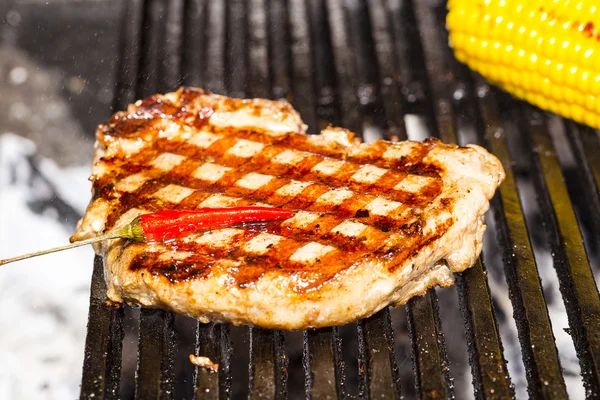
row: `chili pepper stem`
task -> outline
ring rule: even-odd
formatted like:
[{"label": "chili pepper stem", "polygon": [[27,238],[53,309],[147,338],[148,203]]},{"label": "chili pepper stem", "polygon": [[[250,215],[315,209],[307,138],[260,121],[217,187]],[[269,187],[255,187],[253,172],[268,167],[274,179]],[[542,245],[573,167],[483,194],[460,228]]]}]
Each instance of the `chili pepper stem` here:
[{"label": "chili pepper stem", "polygon": [[43,255],[48,254],[86,245],[95,243],[106,240],[120,238],[124,237],[122,230],[113,232],[92,238],[74,242],[70,244],[53,248],[26,254],[11,258],[0,260],[0,266],[10,263]]}]

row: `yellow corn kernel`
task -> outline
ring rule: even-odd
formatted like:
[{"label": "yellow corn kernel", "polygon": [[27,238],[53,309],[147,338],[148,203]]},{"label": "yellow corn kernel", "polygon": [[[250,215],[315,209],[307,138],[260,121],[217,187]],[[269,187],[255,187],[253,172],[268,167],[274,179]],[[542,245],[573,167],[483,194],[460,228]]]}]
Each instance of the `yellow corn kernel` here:
[{"label": "yellow corn kernel", "polygon": [[449,36],[456,58],[508,92],[541,108],[600,129],[600,2],[591,0],[448,0],[449,13],[446,22],[449,32]]}]

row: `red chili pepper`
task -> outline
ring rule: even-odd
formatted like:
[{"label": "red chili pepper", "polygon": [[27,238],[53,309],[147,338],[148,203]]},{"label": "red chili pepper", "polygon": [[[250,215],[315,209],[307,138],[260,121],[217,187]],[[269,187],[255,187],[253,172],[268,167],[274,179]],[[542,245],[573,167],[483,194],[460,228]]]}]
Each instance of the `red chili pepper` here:
[{"label": "red chili pepper", "polygon": [[93,238],[75,242],[69,245],[54,248],[24,255],[0,261],[0,265],[37,256],[110,239],[123,238],[131,239],[138,242],[149,241],[163,241],[178,238],[194,232],[252,222],[262,222],[282,220],[290,218],[294,215],[294,212],[277,208],[254,206],[246,206],[244,207],[218,208],[203,208],[192,211],[179,211],[167,210],[149,214],[144,214],[136,218],[120,230],[112,232]]},{"label": "red chili pepper", "polygon": [[243,223],[281,220],[290,218],[295,214],[290,211],[276,208],[253,206],[245,207],[221,208],[203,208],[192,211],[176,211],[168,210],[150,214],[140,215],[140,226],[146,241],[162,241],[184,236],[193,232],[235,225]]}]

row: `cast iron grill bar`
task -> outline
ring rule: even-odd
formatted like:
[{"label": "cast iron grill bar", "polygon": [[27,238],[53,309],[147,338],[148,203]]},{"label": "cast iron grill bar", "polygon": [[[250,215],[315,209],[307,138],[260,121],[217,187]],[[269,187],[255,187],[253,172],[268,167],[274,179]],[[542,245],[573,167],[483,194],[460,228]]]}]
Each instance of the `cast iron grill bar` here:
[{"label": "cast iron grill bar", "polygon": [[[326,0],[324,22],[328,25],[331,39],[331,52],[333,56],[333,64],[328,65],[324,64],[316,66],[327,68],[333,66],[334,79],[337,98],[336,102],[339,106],[339,111],[341,115],[339,121],[343,127],[352,131],[359,135],[362,135],[362,120],[357,96],[358,90],[358,83],[355,62],[356,56],[354,46],[349,37],[348,33],[351,28],[347,25],[346,11],[342,1],[336,0]],[[321,40],[317,36],[314,40]],[[317,58],[317,62],[321,61]]]},{"label": "cast iron grill bar", "polygon": [[106,306],[106,284],[104,280],[104,269],[101,257],[95,256],[91,288],[88,324],[88,333],[86,339],[83,372],[80,398],[117,399],[119,394],[123,333],[123,311],[122,307],[112,308]]},{"label": "cast iron grill bar", "polygon": [[[375,47],[373,40],[367,4],[364,0],[345,2],[343,21],[337,21],[341,29],[345,27],[347,33],[346,42],[338,44],[340,48],[347,47],[346,53],[351,54],[354,48],[355,69],[346,65],[348,73],[354,73],[358,87],[354,88],[348,84],[347,77],[340,75],[340,68],[336,69],[338,82],[338,87],[344,85],[348,87],[348,91],[355,90],[354,96],[359,98],[360,107],[358,117],[368,119],[377,126],[386,128],[385,113],[380,94],[378,65],[367,60],[376,60]],[[387,307],[375,317],[357,323],[359,351],[358,363],[359,396],[366,398],[392,398],[399,393],[399,376],[395,363],[395,356],[393,350],[393,332],[388,308]],[[393,131],[405,135],[403,115],[399,114],[400,124]],[[365,137],[366,131],[362,135],[364,140],[370,140],[381,139],[379,135],[375,137]],[[335,38],[342,35],[333,33],[335,47]]]},{"label": "cast iron grill bar", "polygon": [[359,321],[359,325],[364,334],[365,339],[364,344],[367,350],[366,367],[367,385],[368,391],[365,398],[380,399],[385,399],[400,398],[400,381],[399,372],[395,358],[394,349],[393,330],[389,308],[387,307],[375,315],[365,320]]},{"label": "cast iron grill bar", "polygon": [[379,67],[379,76],[380,94],[382,98],[388,131],[387,135],[387,139],[406,140],[407,138],[402,101],[403,97],[400,90],[401,86],[401,76],[399,68],[397,64],[397,56],[395,52],[393,33],[387,10],[382,0],[368,0],[367,8],[369,13],[372,32],[376,54],[377,63]]},{"label": "cast iron grill bar", "polygon": [[[208,26],[209,14],[209,7],[204,0],[187,0],[184,9],[184,33],[182,55],[182,75],[184,84],[200,87],[209,87],[208,78],[214,71],[208,72],[209,59],[208,46],[209,38],[213,39]],[[205,324],[198,321],[195,328],[195,355],[208,357],[212,361],[220,365],[217,372],[196,366],[194,368],[193,391],[195,399],[211,400],[220,398],[219,374],[223,374],[221,364],[221,329],[220,324],[213,323]],[[212,60],[214,64],[220,60]],[[223,61],[221,58],[221,69]]]},{"label": "cast iron grill bar", "polygon": [[[422,398],[434,395],[454,397],[453,389],[441,325],[438,312],[437,297],[433,291],[429,291],[424,297],[412,299],[407,305],[410,337],[413,349],[413,361],[416,373],[416,389]],[[430,26],[437,26],[433,12],[421,2],[417,2],[417,6],[414,10],[417,25],[422,38],[424,62],[428,73],[430,89],[435,95],[434,113],[437,123],[437,130],[442,140],[448,143],[456,143],[456,134],[454,130],[452,109],[448,97],[450,82],[444,73],[443,56],[440,52],[440,44],[435,32],[431,32]]]},{"label": "cast iron grill bar", "polygon": [[[579,124],[573,131],[572,136],[577,144],[575,147],[579,155],[585,154],[586,167],[593,175],[595,183],[596,194],[600,193],[600,136],[597,130],[594,130],[588,127],[584,127]],[[579,158],[583,161],[583,157]]]},{"label": "cast iron grill bar", "polygon": [[479,258],[473,267],[456,276],[456,281],[461,309],[465,323],[470,363],[472,371],[475,398],[513,398],[514,394],[503,355],[503,350],[493,309],[491,297],[482,262]]},{"label": "cast iron grill bar", "polygon": [[292,91],[290,61],[290,48],[295,45],[290,42],[289,16],[288,12],[287,1],[275,0],[267,0],[267,10],[269,46],[268,50],[270,62],[267,67],[270,72],[272,88],[272,97],[275,99],[285,99],[292,102],[292,99],[290,95]]},{"label": "cast iron grill bar", "polygon": [[386,3],[386,8],[388,23],[390,25],[395,44],[394,48],[399,72],[402,80],[401,93],[408,113],[410,112],[427,107],[431,104],[429,91],[427,85],[427,74],[423,59],[423,52],[420,34],[415,18],[412,5],[410,1],[400,0],[384,0]]},{"label": "cast iron grill bar", "polygon": [[206,45],[206,67],[204,71],[204,75],[205,89],[218,93],[225,93],[225,87],[224,83],[225,77],[225,72],[224,59],[225,61],[226,20],[225,5],[223,1],[206,1],[207,17],[204,36]]},{"label": "cast iron grill bar", "polygon": [[[117,399],[119,394],[123,341],[124,334],[123,325],[123,309],[108,309],[105,304],[107,300],[102,257],[95,256],[91,287],[90,303],[80,398]],[[123,5],[120,23],[121,37],[119,45],[119,64],[117,70],[116,88],[113,100],[113,109],[120,110],[135,99],[135,78],[137,74],[138,61],[139,57],[138,47],[143,9],[143,3],[139,0],[133,0]]]},{"label": "cast iron grill bar", "polygon": [[413,364],[415,372],[415,388],[420,398],[454,398],[452,387],[449,382],[449,372],[441,340],[442,334],[439,328],[439,318],[437,306],[437,297],[434,291],[428,291],[425,295],[413,298],[407,303],[408,331],[411,338]]},{"label": "cast iron grill bar", "polygon": [[225,2],[226,27],[225,50],[225,82],[226,94],[233,97],[242,98],[246,97],[247,93],[248,69],[248,46],[247,3],[245,0],[231,0]]},{"label": "cast iron grill bar", "polygon": [[438,34],[441,29],[431,29],[440,26],[440,20],[435,17],[439,7],[444,7],[443,2],[438,0],[425,1],[415,1],[413,5],[416,18],[416,22],[420,32],[429,84],[432,95],[433,108],[437,123],[439,137],[445,143],[458,143],[458,142],[453,122],[454,118],[451,106],[450,98],[453,84],[447,63],[447,59],[444,55],[443,50],[448,45],[442,41],[442,35]]},{"label": "cast iron grill bar", "polygon": [[[504,357],[488,286],[487,279],[480,258],[473,266],[457,276],[457,285],[460,307],[463,315],[468,342],[469,359],[473,380],[475,395],[479,397],[492,396],[510,397],[514,396]],[[437,65],[436,73],[448,77],[441,85],[439,79],[431,83],[433,92],[438,93],[437,102],[442,101],[449,105],[435,108],[436,117],[439,132],[445,132],[445,136],[459,140],[480,142],[477,137],[467,139],[456,134],[457,130],[476,131],[479,127],[475,126],[476,107],[471,99],[472,86],[454,78],[468,78],[464,68],[457,63],[447,45],[448,39],[445,30],[439,30],[437,39],[430,38],[431,43],[425,50],[427,62],[434,58]],[[432,9],[430,17],[435,18],[438,25],[444,25],[445,13],[443,9],[438,14]],[[462,96],[450,96],[454,93],[462,93]],[[453,108],[452,97],[456,100]],[[436,55],[432,56],[433,51]]]},{"label": "cast iron grill bar", "polygon": [[[329,123],[340,124],[340,115],[346,102],[341,96],[346,95],[350,101],[355,100],[356,92],[348,86],[348,80],[340,78],[340,60],[335,52],[343,53],[346,44],[342,10],[339,4],[333,4],[341,25],[336,31],[330,22],[327,6],[323,1],[311,0],[307,11],[311,30],[300,28],[302,14],[306,12],[300,2],[292,2],[290,9],[291,38],[304,46],[298,48],[298,55],[294,51],[294,46],[292,46],[293,75],[309,76],[314,69],[314,81],[310,81],[310,87],[316,87],[315,91],[306,94],[310,97],[316,97],[317,113],[319,120],[319,129],[325,128]],[[345,369],[341,354],[342,345],[338,327],[307,332],[304,337],[303,365],[305,369],[305,393],[308,398],[326,398],[345,397]],[[313,64],[300,60],[298,56],[304,53],[306,44],[311,47]],[[299,85],[294,85],[294,97]],[[354,113],[358,116],[358,110],[354,109]],[[311,68],[303,71],[302,68]]]},{"label": "cast iron grill bar", "polygon": [[[377,108],[382,109],[381,101],[379,97],[379,75],[376,63],[370,63],[366,61],[376,59],[374,46],[367,9],[367,5],[364,1],[338,2],[327,2],[330,17],[329,22],[332,41],[336,86],[341,97],[337,103],[342,115],[342,122],[349,111],[346,107],[352,107],[352,112],[357,114],[349,116],[359,126],[363,117],[370,119],[378,126],[385,127],[385,120],[376,113]],[[364,398],[375,397],[384,394],[395,397],[399,378],[394,372],[395,360],[393,350],[393,337],[385,335],[392,332],[388,308],[372,320],[357,323],[359,348],[358,369],[359,396]],[[338,391],[342,397],[346,396],[343,378],[339,383]],[[334,357],[341,360],[341,352],[334,352]],[[355,128],[359,135],[364,136],[365,132],[361,133],[362,129]],[[380,137],[363,138],[367,140],[379,139]],[[334,341],[337,336],[337,329],[334,329]],[[374,331],[374,327],[383,328],[377,332]],[[382,364],[376,363],[375,359],[384,361]],[[391,346],[387,338],[392,340]]]},{"label": "cast iron grill bar", "polygon": [[[174,363],[176,351],[176,339],[174,323],[174,314],[162,310],[142,309],[140,313],[138,348],[138,359],[135,386],[135,399],[173,399],[175,394],[175,384]],[[145,4],[141,43],[139,73],[136,90],[136,97],[141,98],[151,95],[157,92],[172,89],[171,85],[177,85],[180,73],[179,68],[180,43],[179,38],[169,37],[167,27],[169,19],[173,20],[180,17],[172,13],[181,12],[182,5],[179,1],[173,2],[166,2],[162,0],[147,0]]]},{"label": "cast iron grill bar", "polygon": [[304,340],[303,364],[305,376],[305,394],[307,399],[330,399],[338,397],[339,394],[337,389],[333,347],[332,328],[326,328],[322,329],[305,331]]},{"label": "cast iron grill bar", "polygon": [[163,40],[165,36],[165,25],[164,20],[166,13],[167,5],[164,0],[146,0],[143,14],[139,64],[138,71],[136,89],[136,100],[157,93],[162,72],[163,66],[162,62],[164,53],[163,50]]},{"label": "cast iron grill bar", "polygon": [[288,372],[289,360],[286,352],[284,332],[280,331],[276,331],[273,333],[274,339],[275,361],[275,369],[276,399],[286,399],[288,396]]},{"label": "cast iron grill bar", "polygon": [[[312,0],[309,5],[303,0],[288,0],[289,34],[290,43],[289,48],[291,60],[289,68],[291,69],[291,81],[290,86],[294,93],[289,97],[307,125],[310,133],[317,131],[317,103],[314,98],[319,96],[314,87],[321,70],[314,67],[313,52],[314,48],[311,41],[311,32],[317,27],[308,11],[312,12]],[[279,40],[280,35],[272,39],[272,44]],[[274,43],[272,48],[274,51],[276,47]]]},{"label": "cast iron grill bar", "polygon": [[269,78],[269,60],[268,47],[267,24],[267,10],[265,6],[266,0],[251,0],[248,4],[248,60],[249,64],[248,77],[248,87],[249,91],[253,97],[266,98],[271,98]]},{"label": "cast iron grill bar", "polygon": [[129,104],[136,100],[136,79],[138,72],[141,48],[141,31],[144,5],[143,0],[131,0],[123,3],[123,14],[120,23],[119,63],[117,71],[116,88],[113,100],[113,105],[114,111],[123,110]]},{"label": "cast iron grill bar", "polygon": [[[600,137],[594,129],[571,122],[564,121],[567,128],[567,136],[574,153],[578,168],[578,175],[583,181],[582,189],[585,191],[585,202],[589,205],[588,209],[592,210],[588,215],[591,218],[596,229],[600,229],[600,213],[593,211],[594,210],[600,210]],[[588,249],[591,253],[594,250]],[[585,221],[581,221],[582,226]],[[600,243],[596,245],[600,246]]]},{"label": "cast iron grill bar", "polygon": [[[287,370],[281,365],[285,364],[286,356],[283,335],[280,331],[268,330],[254,327],[249,329],[249,383],[249,393],[252,398],[282,398],[287,392]],[[249,3],[248,18],[247,42],[243,44],[245,51],[236,50],[241,53],[247,53],[248,67],[248,93],[243,93],[251,97],[272,98],[275,91],[270,78],[270,70],[269,66],[274,64],[274,60],[285,60],[285,54],[278,54],[285,48],[281,46],[272,46],[269,52],[269,39],[273,44],[274,38],[268,34],[272,21],[269,17],[270,13],[265,10],[265,0],[254,0]],[[285,10],[282,16],[279,12],[278,17],[283,19],[284,28],[286,19]],[[235,23],[227,28],[234,29],[239,25]],[[239,73],[237,69],[230,71],[235,74]]]},{"label": "cast iron grill bar", "polygon": [[372,32],[368,7],[365,0],[349,0],[344,2],[345,22],[348,40],[349,53],[354,61],[354,69],[356,84],[356,91],[354,95],[357,99],[364,129],[362,133],[363,140],[367,142],[381,138],[390,139],[385,116],[383,115],[384,107],[380,93],[380,77],[374,40]]},{"label": "cast iron grill bar", "polygon": [[504,130],[492,91],[480,78],[476,78],[476,93],[478,94],[482,120],[485,126],[485,139],[490,149],[500,160],[506,173],[506,177],[497,194],[491,201],[492,214],[495,220],[496,233],[503,255],[504,269],[520,343],[523,355],[523,361],[526,369],[529,395],[534,398],[544,398],[567,397],[565,383],[563,378],[550,320],[527,230],[512,167],[513,163],[508,147]]},{"label": "cast iron grill bar", "polygon": [[358,398],[369,397],[369,377],[367,369],[368,367],[368,355],[366,343],[365,344],[364,320],[360,320],[356,322],[357,335],[358,351],[357,359],[358,363]]},{"label": "cast iron grill bar", "polygon": [[233,353],[233,344],[230,335],[230,325],[226,324],[221,324],[220,329],[220,353],[219,376],[219,390],[220,398],[230,398],[232,394],[232,387],[231,364]]},{"label": "cast iron grill bar", "polygon": [[[368,6],[365,0],[344,0],[342,8],[349,50],[353,51],[349,54],[354,60],[354,68],[348,71],[354,74],[357,83],[355,97],[358,97],[360,106],[364,106],[374,102],[375,97],[378,93],[378,86],[379,75],[376,62],[377,56],[375,49],[374,37],[373,39]],[[364,110],[364,107],[358,110]]]},{"label": "cast iron grill bar", "polygon": [[537,150],[536,154],[530,153],[535,164],[536,175],[534,181],[539,200],[549,233],[550,245],[554,254],[554,265],[556,269],[574,343],[580,362],[584,382],[587,392],[597,394],[600,388],[600,299],[584,246],[573,207],[570,201],[557,156],[544,118],[541,113],[524,104],[523,106],[531,138],[531,147]]},{"label": "cast iron grill bar", "polygon": [[175,383],[174,368],[175,342],[174,325],[174,314],[160,310],[142,308],[140,312],[140,329],[138,353],[138,367],[136,375],[136,383],[135,398],[140,400],[151,399],[174,399]]},{"label": "cast iron grill bar", "polygon": [[204,77],[206,68],[206,41],[207,7],[204,0],[186,0],[184,5],[183,22],[183,27],[182,64],[182,74],[183,84],[198,87],[203,87],[205,81]]},{"label": "cast iron grill bar", "polygon": [[275,398],[276,391],[275,382],[275,364],[273,359],[274,349],[274,331],[262,329],[257,327],[252,327],[250,330],[250,346],[249,391],[251,399],[268,398]]},{"label": "cast iron grill bar", "polygon": [[163,52],[162,61],[163,67],[159,82],[159,92],[171,91],[177,89],[182,83],[182,59],[183,39],[182,35],[183,31],[182,21],[184,10],[184,0],[171,0],[167,3],[166,10],[166,15],[163,16],[165,25],[163,42]]},{"label": "cast iron grill bar", "polygon": [[[334,124],[339,125],[341,120],[340,112],[336,104],[339,100],[336,91],[336,85],[335,70],[332,66],[334,62],[334,57],[332,53],[331,37],[325,0],[309,0],[308,9],[308,19],[310,26],[310,42],[312,53],[311,58],[312,60],[311,71],[314,71],[314,82],[316,102],[316,121],[318,125],[315,130],[316,132],[327,127],[333,121]],[[299,61],[294,56],[294,65]],[[296,8],[299,9],[299,3]],[[309,96],[313,96],[312,92]]]},{"label": "cast iron grill bar", "polygon": [[210,323],[208,324],[198,323],[196,348],[196,354],[207,357],[214,362],[219,364],[219,371],[218,373],[202,368],[196,367],[195,374],[196,377],[195,382],[195,398],[199,400],[210,399],[220,399],[219,375],[221,371],[220,331],[221,327],[219,323]]}]

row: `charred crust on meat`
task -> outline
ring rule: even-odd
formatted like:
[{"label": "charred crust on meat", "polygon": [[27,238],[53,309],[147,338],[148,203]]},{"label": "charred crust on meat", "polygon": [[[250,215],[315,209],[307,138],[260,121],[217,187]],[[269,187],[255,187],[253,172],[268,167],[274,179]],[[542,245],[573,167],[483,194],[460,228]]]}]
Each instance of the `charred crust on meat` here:
[{"label": "charred crust on meat", "polygon": [[356,218],[369,218],[370,215],[368,210],[362,209],[361,209],[357,211],[355,215]]}]

